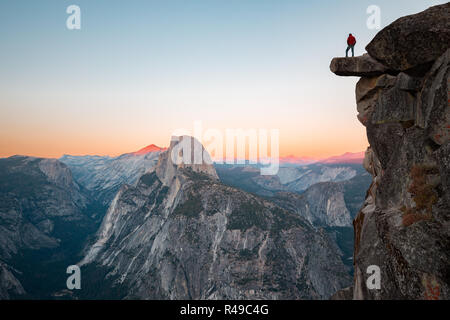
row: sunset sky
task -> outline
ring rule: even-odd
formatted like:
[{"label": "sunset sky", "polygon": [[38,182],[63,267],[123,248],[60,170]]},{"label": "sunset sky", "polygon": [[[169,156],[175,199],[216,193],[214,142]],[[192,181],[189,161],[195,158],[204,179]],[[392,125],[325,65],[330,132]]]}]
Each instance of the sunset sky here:
[{"label": "sunset sky", "polygon": [[[364,48],[378,31],[366,28],[367,7],[374,4],[381,8],[381,28],[402,16],[418,12],[445,1],[405,0],[312,1],[288,0],[163,0],[156,1],[76,0],[9,1],[1,0],[0,5],[0,157],[19,154],[59,158],[63,154],[83,155],[87,154],[116,155],[137,150],[149,144],[168,146],[173,130],[182,128],[193,130],[194,121],[201,120],[204,128],[280,129],[280,155],[322,157],[365,150],[367,146],[365,128],[357,121],[354,88],[358,79],[337,77],[328,70],[332,57],[345,55],[347,33],[352,33],[357,37],[356,56],[365,53]],[[66,9],[71,3],[81,7],[81,30],[67,30],[66,25]]]}]

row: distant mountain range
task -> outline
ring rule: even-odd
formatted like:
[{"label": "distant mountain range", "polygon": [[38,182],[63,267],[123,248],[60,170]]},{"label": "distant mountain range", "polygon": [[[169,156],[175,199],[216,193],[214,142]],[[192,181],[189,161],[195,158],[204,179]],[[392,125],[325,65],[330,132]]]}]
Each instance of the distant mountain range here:
[{"label": "distant mountain range", "polygon": [[157,146],[153,144],[151,144],[135,152],[131,153],[131,154],[136,156],[141,155],[148,154],[146,153],[161,152],[167,150],[167,148],[162,148]]},{"label": "distant mountain range", "polygon": [[343,163],[349,163],[362,164],[364,159],[365,153],[365,152],[352,153],[348,152],[339,156],[335,156],[319,160],[320,163],[330,164]]},{"label": "distant mountain range", "polygon": [[135,152],[127,153],[116,157],[102,156],[78,156],[64,155],[59,160],[67,165],[71,170],[76,180],[88,190],[93,193],[94,197],[107,207],[119,189],[124,184],[135,184],[140,177],[146,172],[155,166],[160,153],[167,149],[152,144]]},{"label": "distant mountain range", "polygon": [[280,163],[286,165],[292,164],[293,165],[307,165],[315,163],[333,164],[340,163],[347,163],[362,164],[364,159],[365,151],[355,153],[347,152],[341,155],[323,158],[303,157],[299,157],[291,155],[284,157],[280,157]]},{"label": "distant mountain range", "polygon": [[315,184],[323,182],[335,182],[346,181],[360,175],[370,178],[368,173],[363,169],[362,165],[349,163],[334,163],[330,164],[316,163],[306,165],[281,165],[277,174],[270,176],[264,176],[260,175],[258,166],[248,165],[215,165],[217,171],[219,175],[224,182],[247,191],[252,192],[261,196],[272,196],[277,192],[289,192],[302,193],[310,187]]},{"label": "distant mountain range", "polygon": [[[290,156],[279,157],[280,164],[285,165],[307,165],[317,163],[330,164],[345,163],[362,164],[364,158],[365,152],[363,151],[361,152],[355,152],[357,153],[347,152],[340,155],[322,158],[317,158],[305,156],[300,156],[288,155]],[[125,156],[125,155],[132,156],[140,156],[156,152],[161,152],[167,150],[167,148],[158,146],[151,144],[137,151],[124,154],[118,157],[102,156],[92,155],[78,156],[65,155],[59,159],[64,160],[70,158],[90,158],[113,159]]]},{"label": "distant mountain range", "polygon": [[[142,149],[115,157],[63,155],[59,160],[19,156],[0,159],[0,279],[0,298],[130,298],[217,299],[265,298],[270,299],[325,298],[349,284],[351,275],[352,230],[350,223],[360,206],[368,183],[365,172],[360,164],[351,163],[357,156],[350,154],[312,162],[296,159],[281,163],[278,176],[260,176],[258,167],[249,165],[224,165],[174,166],[168,158],[170,150],[150,145]],[[65,290],[65,266],[82,261],[84,285],[82,294]],[[198,260],[206,269],[199,269]]]},{"label": "distant mountain range", "polygon": [[[107,206],[119,189],[122,184],[135,184],[140,176],[155,166],[160,153],[168,149],[151,144],[135,152],[126,153],[116,157],[104,156],[78,156],[64,155],[59,160],[69,166],[76,180],[87,189],[92,192],[103,205]],[[353,153],[346,152],[342,155],[321,159],[316,159],[305,157],[296,157],[292,156],[279,158],[281,167],[277,176],[270,177],[263,177],[255,173],[254,181],[265,189],[280,191],[303,191],[315,183],[329,181],[341,181],[350,179],[356,175],[356,171],[348,166],[334,167],[324,166],[320,164],[362,164],[365,152]],[[222,167],[218,163],[215,167]],[[248,171],[253,169],[249,168],[244,169]]]}]

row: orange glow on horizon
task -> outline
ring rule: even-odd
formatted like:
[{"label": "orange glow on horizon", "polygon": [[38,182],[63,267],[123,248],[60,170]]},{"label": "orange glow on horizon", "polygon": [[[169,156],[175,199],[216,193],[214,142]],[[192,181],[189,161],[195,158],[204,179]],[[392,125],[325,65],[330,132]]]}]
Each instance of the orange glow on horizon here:
[{"label": "orange glow on horizon", "polygon": [[[90,142],[73,140],[61,142],[52,139],[36,141],[31,137],[23,140],[17,137],[14,139],[12,138],[8,141],[0,140],[0,157],[7,157],[15,155],[21,155],[48,158],[58,158],[65,154],[77,156],[91,155],[108,156],[115,157],[127,153],[141,154],[149,151],[166,150],[169,142],[163,143],[130,143],[126,141],[122,141],[114,143],[92,139]],[[299,143],[286,143],[280,142],[280,147],[279,154],[280,158],[292,159],[299,158],[306,160],[314,160],[341,155],[347,152],[355,153],[365,151],[368,144],[365,142],[351,146],[343,142],[330,145],[316,145],[313,143],[309,143],[302,145]]]}]

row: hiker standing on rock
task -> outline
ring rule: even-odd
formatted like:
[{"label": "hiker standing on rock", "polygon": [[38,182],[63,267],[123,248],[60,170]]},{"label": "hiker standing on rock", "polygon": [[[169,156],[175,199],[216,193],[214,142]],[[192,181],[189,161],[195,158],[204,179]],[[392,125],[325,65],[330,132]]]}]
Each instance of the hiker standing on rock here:
[{"label": "hiker standing on rock", "polygon": [[348,57],[348,52],[350,48],[352,52],[352,57],[354,57],[354,47],[356,43],[356,38],[350,33],[348,38],[347,41],[348,46],[346,50],[346,57]]}]

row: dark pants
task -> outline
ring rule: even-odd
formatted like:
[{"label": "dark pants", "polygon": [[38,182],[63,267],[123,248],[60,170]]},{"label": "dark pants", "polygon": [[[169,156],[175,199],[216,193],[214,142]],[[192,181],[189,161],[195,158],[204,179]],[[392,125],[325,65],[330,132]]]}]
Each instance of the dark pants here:
[{"label": "dark pants", "polygon": [[352,57],[354,57],[354,45],[348,45],[347,49],[346,50],[346,57],[348,57],[348,52],[350,48],[352,52]]}]

